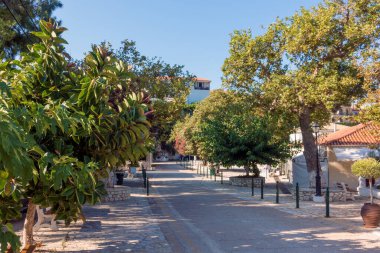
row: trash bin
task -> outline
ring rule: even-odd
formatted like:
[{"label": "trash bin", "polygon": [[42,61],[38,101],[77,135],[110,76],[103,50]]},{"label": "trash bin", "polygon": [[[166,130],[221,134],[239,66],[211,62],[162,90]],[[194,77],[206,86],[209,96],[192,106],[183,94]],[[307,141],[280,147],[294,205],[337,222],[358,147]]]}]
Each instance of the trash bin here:
[{"label": "trash bin", "polygon": [[215,168],[211,168],[210,171],[210,175],[213,176],[215,175],[215,170],[216,172]]}]

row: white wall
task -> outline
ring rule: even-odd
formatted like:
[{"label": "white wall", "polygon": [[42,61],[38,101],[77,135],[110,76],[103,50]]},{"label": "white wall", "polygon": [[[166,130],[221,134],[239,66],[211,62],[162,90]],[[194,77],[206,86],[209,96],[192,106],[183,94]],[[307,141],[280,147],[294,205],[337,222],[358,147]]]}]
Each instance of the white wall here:
[{"label": "white wall", "polygon": [[192,87],[189,95],[187,99],[187,103],[192,103],[197,102],[206,98],[209,96],[210,90],[196,90],[193,88]]}]

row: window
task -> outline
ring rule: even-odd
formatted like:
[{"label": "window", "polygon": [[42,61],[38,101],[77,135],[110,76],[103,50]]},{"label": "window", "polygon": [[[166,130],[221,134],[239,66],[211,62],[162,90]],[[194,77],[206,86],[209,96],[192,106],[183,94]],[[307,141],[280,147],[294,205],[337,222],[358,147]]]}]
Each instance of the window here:
[{"label": "window", "polygon": [[204,82],[196,82],[194,85],[194,89],[199,90],[209,90],[209,84]]}]

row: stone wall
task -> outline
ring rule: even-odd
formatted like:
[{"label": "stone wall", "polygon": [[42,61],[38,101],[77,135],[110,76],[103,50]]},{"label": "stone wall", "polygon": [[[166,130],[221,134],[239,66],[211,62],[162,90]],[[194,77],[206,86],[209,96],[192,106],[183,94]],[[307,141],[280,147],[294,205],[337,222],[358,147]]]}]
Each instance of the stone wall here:
[{"label": "stone wall", "polygon": [[[300,188],[299,191],[300,200],[305,201],[312,201],[315,194],[315,189],[305,188]],[[330,190],[330,198],[329,196],[330,202],[345,201],[346,201],[346,194],[344,191],[338,190]],[[292,195],[293,199],[296,199],[296,192],[294,188],[292,191]],[[326,189],[322,189],[322,195],[325,196]]]},{"label": "stone wall", "polygon": [[104,202],[109,202],[126,200],[130,195],[130,191],[129,187],[121,185],[116,185],[112,188],[106,188],[108,195],[103,197],[101,201]]},{"label": "stone wall", "polygon": [[[251,177],[247,178],[241,177],[229,177],[229,183],[232,185],[237,186],[248,187],[252,187],[252,179]],[[254,187],[261,187],[261,181],[263,181],[265,185],[265,178],[263,177],[257,177],[253,179],[254,183]]]}]

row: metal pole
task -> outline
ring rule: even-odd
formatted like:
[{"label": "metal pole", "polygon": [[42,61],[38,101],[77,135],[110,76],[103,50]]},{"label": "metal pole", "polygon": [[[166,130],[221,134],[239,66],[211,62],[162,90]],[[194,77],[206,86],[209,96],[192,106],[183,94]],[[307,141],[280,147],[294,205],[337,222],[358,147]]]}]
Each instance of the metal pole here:
[{"label": "metal pole", "polygon": [[251,182],[251,196],[254,196],[254,179],[252,175]]},{"label": "metal pole", "polygon": [[146,191],[147,195],[148,197],[149,195],[149,187],[150,187],[149,183],[149,179],[147,176],[146,182],[147,188],[146,186],[147,192]]},{"label": "metal pole", "polygon": [[144,189],[145,187],[146,189],[146,181],[147,177],[146,170],[144,169],[142,170],[143,176]]},{"label": "metal pole", "polygon": [[330,216],[330,205],[329,194],[330,196],[329,190],[329,186],[328,188],[327,186],[325,195],[326,207],[326,216],[324,217],[329,218]]},{"label": "metal pole", "polygon": [[296,183],[296,208],[299,208],[299,185],[300,184]]},{"label": "metal pole", "polygon": [[223,184],[223,172],[221,172],[221,184]]},{"label": "metal pole", "polygon": [[206,168],[206,175],[207,179],[209,175],[209,170],[207,166]]},{"label": "metal pole", "polygon": [[261,180],[261,199],[264,199],[264,183],[262,179]]},{"label": "metal pole", "polygon": [[216,182],[216,169],[214,172],[214,182]]},{"label": "metal pole", "polygon": [[279,183],[280,182],[276,181],[276,204],[280,203],[279,202]]},{"label": "metal pole", "polygon": [[320,175],[319,160],[318,143],[318,132],[316,132],[316,157],[317,161],[316,168],[317,166],[316,177],[316,196],[322,196],[321,191],[321,179]]}]

